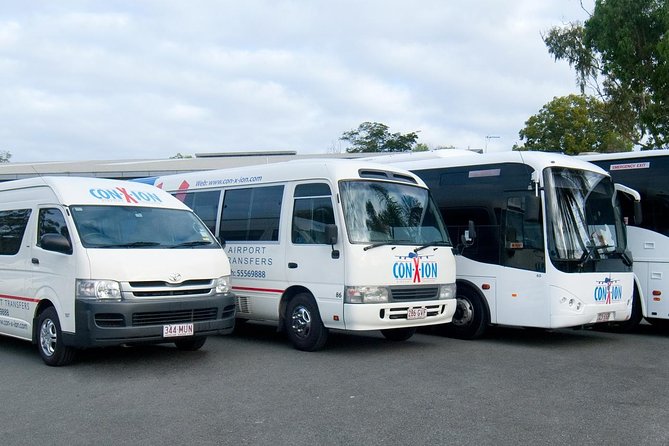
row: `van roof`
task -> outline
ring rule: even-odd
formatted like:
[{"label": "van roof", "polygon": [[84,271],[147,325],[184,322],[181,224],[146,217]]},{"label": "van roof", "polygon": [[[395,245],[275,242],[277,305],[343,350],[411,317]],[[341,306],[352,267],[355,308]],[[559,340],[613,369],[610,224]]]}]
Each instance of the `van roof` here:
[{"label": "van roof", "polygon": [[3,193],[15,190],[24,190],[34,188],[47,187],[52,190],[62,205],[109,205],[159,207],[181,209],[189,209],[183,203],[165,192],[153,186],[147,184],[101,178],[44,176],[26,179],[9,181],[0,183],[0,192]]}]

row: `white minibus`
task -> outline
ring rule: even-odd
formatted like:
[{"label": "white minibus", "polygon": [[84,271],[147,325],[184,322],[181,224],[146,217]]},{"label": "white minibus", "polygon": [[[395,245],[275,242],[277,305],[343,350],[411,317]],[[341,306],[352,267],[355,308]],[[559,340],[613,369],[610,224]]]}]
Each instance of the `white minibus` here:
[{"label": "white minibus", "polygon": [[398,168],[342,159],[294,161],[265,165],[164,176],[155,180],[156,185],[171,193],[191,207],[223,242],[232,267],[232,287],[237,299],[237,319],[270,321],[286,332],[296,349],[312,351],[323,347],[330,329],[355,331],[380,330],[387,339],[402,341],[413,335],[417,326],[449,323],[455,310],[455,267],[451,244],[439,213],[424,183],[414,175]]},{"label": "white minibus", "polygon": [[451,238],[462,241],[457,257],[457,294],[458,308],[448,329],[453,336],[468,339],[479,337],[492,324],[549,329],[630,320],[633,291],[632,258],[627,249],[625,230],[618,206],[614,183],[606,172],[593,164],[561,154],[513,151],[481,154],[444,150],[420,154],[377,157],[373,161],[388,163],[410,170],[422,178],[429,187],[443,215]]},{"label": "white minibus", "polygon": [[56,366],[71,363],[77,349],[125,344],[174,342],[179,349],[194,350],[202,347],[208,335],[231,332],[234,326],[235,304],[230,288],[230,264],[223,249],[200,219],[187,207],[170,195],[150,185],[103,179],[66,177],[42,177],[0,183],[0,334],[33,341],[46,365]]}]

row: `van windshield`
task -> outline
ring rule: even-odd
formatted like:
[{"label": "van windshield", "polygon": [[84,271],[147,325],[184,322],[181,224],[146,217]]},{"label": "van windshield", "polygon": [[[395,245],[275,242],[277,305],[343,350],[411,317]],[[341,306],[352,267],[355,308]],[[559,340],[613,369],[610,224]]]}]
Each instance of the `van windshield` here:
[{"label": "van windshield", "polygon": [[341,181],[340,188],[345,221],[351,243],[396,244],[426,244],[450,245],[441,216],[427,189],[406,184],[372,181]]},{"label": "van windshield", "polygon": [[192,212],[185,210],[145,207],[113,206],[90,206],[86,205],[78,206],[74,205],[69,207],[82,245],[87,248],[108,248],[169,249],[220,248],[219,244],[204,225]]}]

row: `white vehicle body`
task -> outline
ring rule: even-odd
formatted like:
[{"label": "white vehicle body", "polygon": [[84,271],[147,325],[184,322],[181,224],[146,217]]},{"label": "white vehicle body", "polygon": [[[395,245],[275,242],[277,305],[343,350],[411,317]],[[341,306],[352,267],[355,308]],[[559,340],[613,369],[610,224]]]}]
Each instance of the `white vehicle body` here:
[{"label": "white vehicle body", "polygon": [[[72,360],[74,349],[118,344],[173,342],[186,349],[200,348],[207,335],[231,331],[234,326],[234,297],[229,289],[230,266],[227,257],[213,236],[191,210],[165,192],[149,185],[104,179],[61,177],[44,177],[0,183],[0,333],[38,343],[41,356],[48,365],[62,365]],[[188,226],[182,230],[166,229],[156,222],[177,221]],[[193,236],[190,243],[181,245],[176,236]]]},{"label": "white vehicle body", "polygon": [[[625,321],[629,319],[632,305],[633,276],[629,257],[625,255],[625,234],[621,218],[615,206],[615,192],[608,174],[594,165],[563,155],[527,152],[509,152],[480,154],[443,150],[413,161],[410,156],[373,158],[378,162],[390,163],[414,172],[426,182],[443,214],[452,240],[465,239],[457,256],[458,308],[451,327],[455,336],[474,339],[482,334],[488,324],[549,328],[569,327],[600,322]],[[476,238],[469,232],[476,230]]]},{"label": "white vehicle body", "polygon": [[625,198],[621,198],[624,216],[627,222],[628,245],[633,255],[637,294],[632,319],[638,323],[642,316],[652,323],[666,323],[669,319],[669,202],[668,198],[669,188],[669,150],[647,150],[649,151],[615,153],[580,156],[609,172],[613,180],[631,188],[640,194],[642,213],[641,222],[635,221],[633,205],[634,194],[630,194]]},{"label": "white vehicle body", "polygon": [[295,348],[314,351],[324,345],[328,329],[353,330],[381,330],[389,339],[402,340],[409,337],[417,326],[448,323],[455,310],[455,260],[442,220],[423,182],[414,175],[401,169],[350,160],[306,160],[160,177],[154,183],[182,200],[194,210],[223,241],[231,263],[233,289],[238,300],[237,317],[242,319],[272,321],[285,328]]}]

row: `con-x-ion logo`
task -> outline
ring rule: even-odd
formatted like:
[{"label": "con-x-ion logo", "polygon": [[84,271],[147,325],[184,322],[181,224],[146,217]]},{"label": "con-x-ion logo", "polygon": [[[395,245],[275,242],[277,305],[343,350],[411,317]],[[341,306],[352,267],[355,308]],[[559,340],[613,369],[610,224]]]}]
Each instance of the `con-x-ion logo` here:
[{"label": "con-x-ion logo", "polygon": [[393,277],[398,280],[415,283],[420,283],[424,281],[434,281],[438,275],[438,265],[436,261],[430,259],[431,256],[423,256],[414,252],[410,252],[406,255],[395,256],[396,260],[393,264],[392,269]]}]

